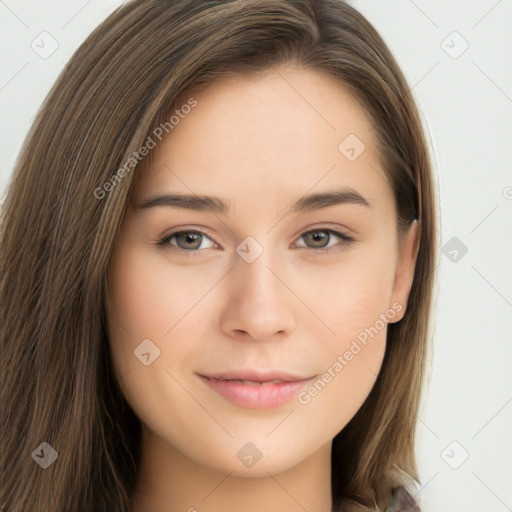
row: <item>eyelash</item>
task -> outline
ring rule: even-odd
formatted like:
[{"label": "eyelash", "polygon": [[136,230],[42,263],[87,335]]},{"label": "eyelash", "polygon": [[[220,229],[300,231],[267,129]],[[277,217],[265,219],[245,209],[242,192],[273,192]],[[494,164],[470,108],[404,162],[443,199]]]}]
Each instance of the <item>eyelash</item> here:
[{"label": "eyelash", "polygon": [[[197,234],[211,238],[208,234],[200,230],[194,230],[175,230],[165,235],[155,244],[164,248],[164,249],[182,253],[188,257],[194,257],[206,249],[193,249],[187,250],[171,244],[170,241],[175,235],[192,233]],[[338,250],[340,250],[354,241],[354,238],[342,233],[329,228],[324,228],[320,227],[315,229],[304,232],[300,235],[299,239],[309,234],[321,232],[328,233],[342,240],[342,242],[333,246],[320,248],[307,247],[299,247],[310,251],[324,253],[329,253]]]}]

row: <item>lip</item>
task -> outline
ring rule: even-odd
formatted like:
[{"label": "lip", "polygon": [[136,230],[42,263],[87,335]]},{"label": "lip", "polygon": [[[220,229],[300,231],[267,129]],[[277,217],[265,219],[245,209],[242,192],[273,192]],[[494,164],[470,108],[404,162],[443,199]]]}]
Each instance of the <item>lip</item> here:
[{"label": "lip", "polygon": [[300,389],[316,377],[304,377],[284,371],[243,369],[212,374],[197,374],[210,388],[235,405],[251,409],[272,409],[283,405],[296,396]]}]

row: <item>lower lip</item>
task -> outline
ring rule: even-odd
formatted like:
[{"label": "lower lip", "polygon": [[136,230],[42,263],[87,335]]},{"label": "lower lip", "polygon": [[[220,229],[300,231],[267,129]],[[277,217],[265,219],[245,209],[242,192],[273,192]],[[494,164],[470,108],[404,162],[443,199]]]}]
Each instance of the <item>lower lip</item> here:
[{"label": "lower lip", "polygon": [[256,409],[270,409],[278,407],[288,402],[297,395],[301,388],[314,379],[312,378],[298,381],[277,383],[255,384],[247,384],[239,381],[219,380],[211,379],[200,376],[210,387],[220,395],[235,405],[247,408]]}]

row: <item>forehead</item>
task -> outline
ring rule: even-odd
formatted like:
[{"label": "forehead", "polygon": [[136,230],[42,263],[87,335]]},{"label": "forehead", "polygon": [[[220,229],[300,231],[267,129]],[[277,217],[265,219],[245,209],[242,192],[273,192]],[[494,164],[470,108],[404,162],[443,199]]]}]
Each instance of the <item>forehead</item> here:
[{"label": "forehead", "polygon": [[[259,75],[240,75],[223,78],[202,89],[183,94],[177,107],[179,117],[162,141],[153,149],[152,164],[138,184],[135,196],[142,197],[164,191],[216,195],[237,201],[237,196],[247,202],[249,197],[264,199],[267,205],[272,201],[282,202],[285,196],[299,197],[307,192],[342,186],[356,189],[374,203],[392,201],[392,194],[380,163],[374,132],[369,116],[345,85],[324,73],[298,68],[280,67]],[[198,103],[192,108],[179,109],[193,97]]]}]

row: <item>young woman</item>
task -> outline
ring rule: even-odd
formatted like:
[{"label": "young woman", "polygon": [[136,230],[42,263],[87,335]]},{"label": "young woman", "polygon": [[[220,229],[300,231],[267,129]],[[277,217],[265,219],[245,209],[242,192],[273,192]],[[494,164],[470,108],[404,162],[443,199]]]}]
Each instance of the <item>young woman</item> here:
[{"label": "young woman", "polygon": [[355,9],[338,0],[134,1],[119,7],[78,49],[45,101],[23,147],[3,204],[1,239],[2,362],[2,511],[302,511],[419,510],[412,483],[419,480],[414,456],[415,426],[427,362],[437,249],[437,209],[431,165],[419,115],[403,75],[379,34]]}]

